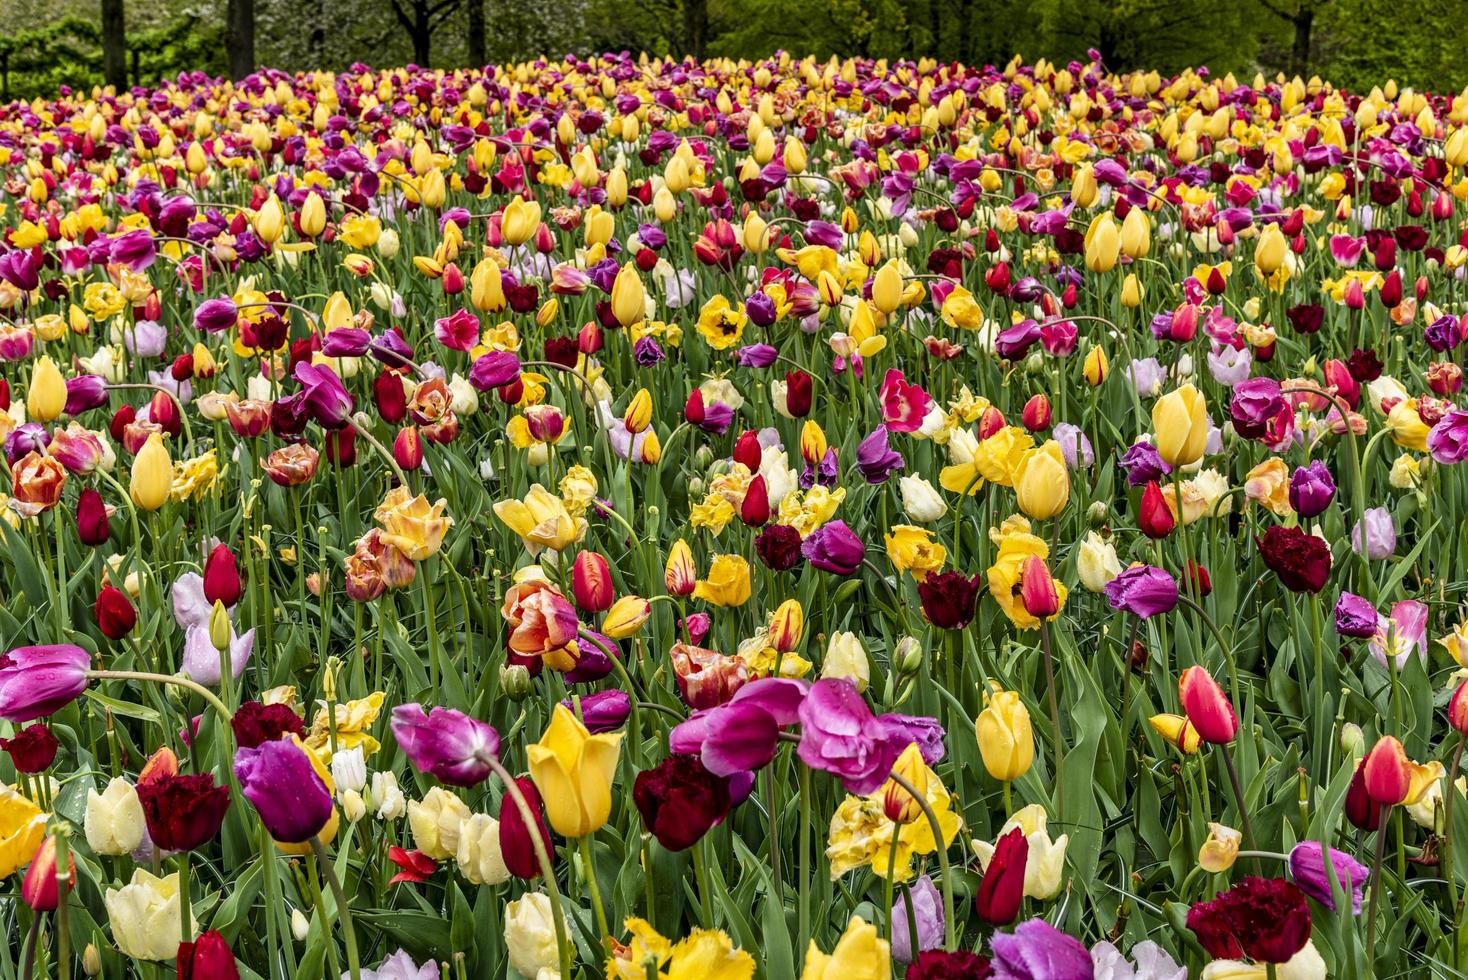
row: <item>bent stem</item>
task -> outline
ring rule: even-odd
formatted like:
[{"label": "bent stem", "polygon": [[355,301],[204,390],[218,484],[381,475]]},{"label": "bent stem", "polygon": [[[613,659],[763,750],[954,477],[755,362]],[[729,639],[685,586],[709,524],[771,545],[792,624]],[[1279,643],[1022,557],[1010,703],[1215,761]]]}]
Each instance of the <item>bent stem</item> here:
[{"label": "bent stem", "polygon": [[945,916],[945,950],[950,951],[956,948],[952,877],[949,860],[940,822],[925,794],[921,792],[902,774],[894,771],[889,774],[893,781],[903,788],[920,806],[931,827],[940,864]]},{"label": "bent stem", "polygon": [[1372,894],[1368,916],[1366,938],[1367,962],[1367,977],[1375,976],[1375,926],[1381,895],[1381,869],[1383,861],[1388,823],[1386,819],[1388,807],[1381,807],[1378,811],[1380,818],[1377,834],[1377,841],[1371,873],[1372,883]]},{"label": "bent stem", "polygon": [[[1237,772],[1232,759],[1232,754],[1229,746],[1225,745],[1220,747],[1221,752],[1230,780],[1243,827],[1249,850],[1254,852],[1258,850],[1242,788]],[[1259,873],[1259,862],[1255,857],[1256,873]]]},{"label": "bent stem", "polygon": [[359,953],[349,904],[343,888],[332,864],[328,859],[319,836],[312,836],[310,843],[318,863],[336,902],[338,915],[346,945],[349,971],[351,980],[360,980],[361,973]]},{"label": "bent stem", "polygon": [[545,845],[545,841],[539,830],[540,824],[514,779],[497,759],[492,759],[487,761],[491,769],[502,781],[527,830],[545,882],[552,909],[552,917],[558,952],[561,977],[568,978],[572,976],[572,959],[566,933],[566,921],[550,858]]},{"label": "bent stem", "polygon": [[215,694],[203,686],[189,679],[179,676],[137,671],[89,670],[85,675],[90,679],[134,680],[180,686],[202,696],[220,716],[228,727],[232,719],[232,712]]}]

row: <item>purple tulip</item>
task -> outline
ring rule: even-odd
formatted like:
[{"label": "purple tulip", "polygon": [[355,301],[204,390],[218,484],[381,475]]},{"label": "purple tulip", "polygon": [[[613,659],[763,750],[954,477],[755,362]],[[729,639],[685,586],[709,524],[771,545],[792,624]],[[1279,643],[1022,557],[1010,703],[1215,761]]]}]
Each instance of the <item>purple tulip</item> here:
[{"label": "purple tulip", "polygon": [[1175,579],[1162,569],[1147,565],[1137,565],[1123,571],[1104,587],[1110,605],[1115,609],[1132,613],[1143,619],[1172,610],[1178,603],[1178,588]]},{"label": "purple tulip", "polygon": [[413,350],[396,330],[389,329],[375,338],[370,348],[370,353],[379,361],[390,367],[408,367],[413,357]]},{"label": "purple tulip", "polygon": [[327,357],[359,357],[366,354],[371,342],[371,336],[369,332],[360,328],[348,327],[339,327],[328,332],[323,336],[321,353]]},{"label": "purple tulip", "polygon": [[66,414],[74,417],[88,410],[106,404],[109,395],[105,379],[95,375],[80,375],[66,380],[67,397],[64,409]]},{"label": "purple tulip", "polygon": [[705,768],[717,775],[734,777],[742,773],[751,773],[769,763],[778,747],[779,730],[798,721],[800,707],[810,689],[809,682],[797,679],[769,677],[746,684],[726,704],[696,712],[686,721],[675,727],[670,734],[670,750],[675,753],[699,755]]},{"label": "purple tulip", "polygon": [[50,435],[45,426],[39,423],[29,422],[18,426],[6,435],[3,444],[5,457],[12,466],[19,460],[31,452],[43,452],[50,442]]},{"label": "purple tulip", "polygon": [[878,717],[888,728],[889,739],[903,746],[916,743],[925,764],[932,766],[941,761],[945,754],[944,738],[945,732],[943,727],[935,718],[889,713]]},{"label": "purple tulip", "polygon": [[483,393],[513,382],[519,377],[521,369],[520,361],[514,353],[502,351],[490,351],[476,359],[471,367],[469,378],[471,385]]},{"label": "purple tulip", "polygon": [[801,550],[804,557],[816,568],[840,575],[850,575],[859,568],[866,549],[858,536],[841,520],[835,520],[817,529],[803,542]]},{"label": "purple tulip", "polygon": [[1296,469],[1291,477],[1288,494],[1291,505],[1302,519],[1312,519],[1325,511],[1332,501],[1337,488],[1326,465],[1321,460],[1314,460],[1305,466]]},{"label": "purple tulip", "polygon": [[995,352],[1002,358],[1013,361],[1021,359],[1041,337],[1041,328],[1035,321],[1027,319],[1002,331],[996,336],[994,346]]},{"label": "purple tulip", "polygon": [[1271,378],[1254,378],[1235,385],[1230,403],[1230,413],[1236,432],[1241,436],[1252,439],[1261,437],[1266,433],[1268,424],[1286,407],[1279,382]]},{"label": "purple tulip", "polygon": [[904,460],[900,453],[890,449],[887,429],[880,425],[857,446],[857,467],[869,484],[880,484],[888,480],[892,473],[904,468]]},{"label": "purple tulip", "polygon": [[1163,461],[1155,445],[1146,441],[1140,441],[1127,449],[1120,458],[1119,465],[1127,471],[1127,480],[1129,487],[1144,486],[1171,472],[1171,466]]},{"label": "purple tulip", "polygon": [[943,944],[945,922],[943,910],[938,890],[930,878],[924,874],[910,888],[912,918],[908,912],[908,902],[900,895],[896,897],[893,904],[891,924],[891,956],[899,964],[910,963],[915,955],[912,945],[912,936],[915,930],[917,938],[917,952],[938,948]]},{"label": "purple tulip", "polygon": [[778,356],[778,352],[776,348],[768,344],[759,343],[743,347],[736,351],[736,362],[742,367],[756,369],[766,368],[774,364]]},{"label": "purple tulip", "polygon": [[1335,630],[1341,636],[1365,639],[1373,637],[1377,631],[1378,614],[1373,604],[1361,596],[1343,590],[1334,609]]},{"label": "purple tulip", "polygon": [[18,647],[0,657],[0,718],[19,724],[50,715],[75,699],[88,685],[87,671],[91,666],[91,656],[80,647],[68,644]]},{"label": "purple tulip", "polygon": [[1426,342],[1431,349],[1440,353],[1449,351],[1456,347],[1462,338],[1457,317],[1450,314],[1445,314],[1425,328],[1424,335]]},{"label": "purple tulip", "polygon": [[[586,728],[593,734],[613,731],[619,728],[625,723],[631,712],[631,700],[626,691],[612,689],[579,698],[579,713]],[[574,713],[578,711],[573,699],[566,699],[561,703]]]},{"label": "purple tulip", "polygon": [[283,737],[262,743],[256,748],[241,747],[235,755],[234,770],[243,794],[255,808],[272,838],[283,843],[300,843],[312,839],[326,826],[332,814],[333,806],[332,796],[306,751],[290,737]]},{"label": "purple tulip", "polygon": [[206,300],[194,310],[194,327],[207,333],[216,333],[229,329],[235,325],[239,315],[237,307],[232,299],[223,297]]},{"label": "purple tulip", "polygon": [[839,468],[837,458],[837,451],[835,447],[829,447],[817,466],[806,465],[799,481],[802,490],[808,490],[813,486],[818,484],[828,488],[834,488],[837,484],[839,476]]},{"label": "purple tulip", "polygon": [[612,658],[618,656],[618,648],[613,641],[601,634],[590,630],[582,630],[582,642],[578,642],[578,656],[576,666],[563,674],[563,679],[568,684],[592,683],[607,677],[616,668]]},{"label": "purple tulip", "polygon": [[1020,923],[1010,934],[996,933],[991,942],[993,957],[991,962],[996,980],[1092,980],[1093,964],[1089,951],[1081,942],[1062,932],[1041,919],[1036,918]]},{"label": "purple tulip", "polygon": [[1366,509],[1362,518],[1353,528],[1351,538],[1353,550],[1371,560],[1382,560],[1391,556],[1395,551],[1397,539],[1393,519],[1389,511],[1384,507],[1375,507]]},{"label": "purple tulip", "polygon": [[1460,409],[1450,409],[1430,431],[1426,439],[1427,447],[1436,462],[1444,464],[1455,464],[1468,460],[1468,411]]},{"label": "purple tulip", "polygon": [[354,408],[354,400],[334,371],[324,365],[312,365],[302,360],[296,366],[292,375],[303,387],[305,408],[318,423],[325,429],[339,429],[345,427]]},{"label": "purple tulip", "polygon": [[768,326],[774,322],[778,315],[778,310],[772,298],[762,290],[757,290],[746,301],[745,310],[750,322],[758,326]]},{"label": "purple tulip", "polygon": [[855,686],[845,679],[828,678],[815,682],[801,704],[799,714],[803,729],[797,753],[806,766],[838,776],[849,793],[866,796],[879,788],[890,774],[892,766],[904,747],[891,738],[891,730],[885,721],[874,716]]},{"label": "purple tulip", "polygon": [[415,768],[451,785],[466,787],[477,785],[489,776],[492,762],[497,758],[500,741],[495,728],[453,709],[435,707],[426,715],[418,702],[396,706],[392,712],[390,727],[397,741]]},{"label": "purple tulip", "polygon": [[0,255],[0,277],[21,291],[27,293],[39,288],[39,272],[37,264],[30,251],[23,249],[15,249]]},{"label": "purple tulip", "polygon": [[109,245],[109,259],[112,263],[126,265],[134,272],[141,272],[153,264],[157,257],[156,244],[151,233],[146,230],[136,230],[111,238]]},{"label": "purple tulip", "polygon": [[1353,914],[1359,914],[1362,908],[1364,887],[1369,875],[1369,869],[1350,855],[1333,848],[1329,850],[1331,869],[1326,870],[1323,845],[1320,841],[1308,840],[1296,845],[1289,854],[1290,875],[1296,886],[1334,913],[1336,908],[1331,885],[1331,870],[1342,891],[1350,895]]}]

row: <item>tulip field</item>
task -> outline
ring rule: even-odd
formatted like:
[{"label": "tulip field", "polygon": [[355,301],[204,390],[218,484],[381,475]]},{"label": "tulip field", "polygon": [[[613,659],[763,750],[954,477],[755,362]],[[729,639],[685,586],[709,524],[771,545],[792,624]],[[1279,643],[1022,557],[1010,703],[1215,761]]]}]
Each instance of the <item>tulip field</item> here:
[{"label": "tulip field", "polygon": [[188,73],[155,88],[76,90],[0,111],[0,979],[682,980],[1310,980],[1468,976],[1468,784],[1460,773],[1468,723],[1468,460],[1468,96],[1291,79],[1115,71],[1102,62],[963,64],[777,56],[759,62],[598,56],[460,70],[260,71],[238,83]]}]

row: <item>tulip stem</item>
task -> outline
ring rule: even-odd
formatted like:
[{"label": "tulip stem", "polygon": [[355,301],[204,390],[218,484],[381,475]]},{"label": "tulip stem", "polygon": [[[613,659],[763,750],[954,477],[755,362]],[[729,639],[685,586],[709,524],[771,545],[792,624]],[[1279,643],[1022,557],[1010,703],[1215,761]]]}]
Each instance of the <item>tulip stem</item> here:
[{"label": "tulip stem", "polygon": [[35,958],[37,941],[42,913],[35,910],[32,915],[31,923],[28,929],[23,952],[20,976],[21,980],[32,980],[34,973]]},{"label": "tulip stem", "polygon": [[361,969],[359,955],[349,903],[346,895],[332,864],[327,858],[324,847],[319,836],[312,836],[310,844],[336,902],[338,915],[346,945],[349,971],[351,980],[360,980]]},{"label": "tulip stem", "polygon": [[1375,926],[1381,894],[1381,869],[1383,863],[1388,822],[1385,818],[1387,807],[1381,807],[1378,811],[1381,817],[1377,831],[1377,840],[1372,869],[1372,893],[1368,916],[1366,937],[1367,955],[1367,977],[1375,976]]},{"label": "tulip stem", "polygon": [[189,941],[191,937],[191,916],[189,851],[185,850],[178,853],[178,888],[181,934],[181,941]]},{"label": "tulip stem", "polygon": [[577,839],[577,846],[582,859],[583,867],[601,938],[604,942],[610,934],[594,866],[590,834]]},{"label": "tulip stem", "polygon": [[956,947],[952,878],[946,844],[940,822],[925,794],[921,792],[902,774],[894,771],[890,774],[891,779],[904,789],[920,806],[931,828],[940,864],[945,916],[945,950],[952,952]]},{"label": "tulip stem", "polygon": [[138,671],[91,670],[86,673],[89,679],[109,680],[135,680],[174,685],[183,687],[203,697],[220,716],[227,725],[232,719],[232,712],[215,694],[203,686],[185,677]]},{"label": "tulip stem", "polygon": [[[1468,735],[1460,732],[1446,777],[1444,809],[1444,829],[1442,835],[1442,871],[1449,888],[1451,902],[1450,914],[1453,925],[1449,932],[1456,937],[1459,915],[1459,894],[1453,868],[1452,856],[1454,843],[1453,826],[1454,801],[1458,793],[1456,782]],[[1458,965],[1456,941],[1454,955],[1454,966]]]},{"label": "tulip stem", "polygon": [[[1232,647],[1225,639],[1213,619],[1201,606],[1180,589],[1179,601],[1197,612],[1221,647],[1230,678],[1231,698],[1237,711],[1242,709],[1239,693],[1239,684],[1235,659]],[[1126,653],[1129,657],[1130,650]]]},{"label": "tulip stem", "polygon": [[[1257,851],[1257,845],[1252,828],[1242,787],[1232,757],[1230,746],[1224,745],[1220,749],[1227,772],[1229,776],[1248,846],[1250,851]],[[1255,873],[1261,873],[1259,859],[1255,858]]]},{"label": "tulip stem", "polygon": [[572,975],[572,959],[566,933],[566,919],[562,910],[559,891],[545,841],[540,829],[541,825],[513,778],[497,759],[487,761],[491,769],[505,785],[506,791],[520,815],[539,863],[551,905],[554,930],[557,944],[561,977],[569,979]]},{"label": "tulip stem", "polygon": [[710,929],[715,928],[709,891],[708,876],[704,852],[704,843],[706,837],[694,843],[692,850],[692,856],[699,893],[701,909],[704,921],[704,927]]},{"label": "tulip stem", "polygon": [[1056,816],[1063,821],[1063,802],[1064,798],[1062,766],[1064,758],[1064,749],[1061,723],[1048,622],[1042,619],[1040,623],[1041,641],[1047,685],[1047,698],[1053,731],[1053,744]]}]

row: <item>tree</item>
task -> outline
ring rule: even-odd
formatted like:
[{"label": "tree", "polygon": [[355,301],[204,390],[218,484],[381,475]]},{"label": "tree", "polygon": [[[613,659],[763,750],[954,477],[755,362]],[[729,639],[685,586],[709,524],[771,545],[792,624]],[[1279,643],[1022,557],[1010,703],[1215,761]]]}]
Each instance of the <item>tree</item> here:
[{"label": "tree", "polygon": [[126,88],[127,84],[125,22],[124,0],[101,0],[101,28],[105,82],[119,90]]},{"label": "tree", "polygon": [[707,0],[683,0],[685,50],[699,60],[704,57],[708,30],[708,15]]},{"label": "tree", "polygon": [[467,8],[467,51],[469,64],[475,68],[481,68],[486,64],[484,0],[465,0]]},{"label": "tree", "polygon": [[1271,13],[1289,23],[1294,31],[1290,57],[1289,72],[1294,76],[1308,77],[1311,57],[1312,30],[1317,10],[1331,1],[1317,2],[1313,0],[1296,0],[1293,11],[1268,0],[1259,0],[1260,4]]},{"label": "tree", "polygon": [[407,0],[406,7],[401,0],[391,0],[395,16],[408,33],[412,42],[415,63],[424,66],[430,65],[432,34],[444,22],[458,5],[459,0],[439,0],[435,3],[430,0]]},{"label": "tree", "polygon": [[255,0],[228,0],[226,16],[226,42],[228,53],[230,76],[237,81],[252,73],[256,67],[255,46]]}]

